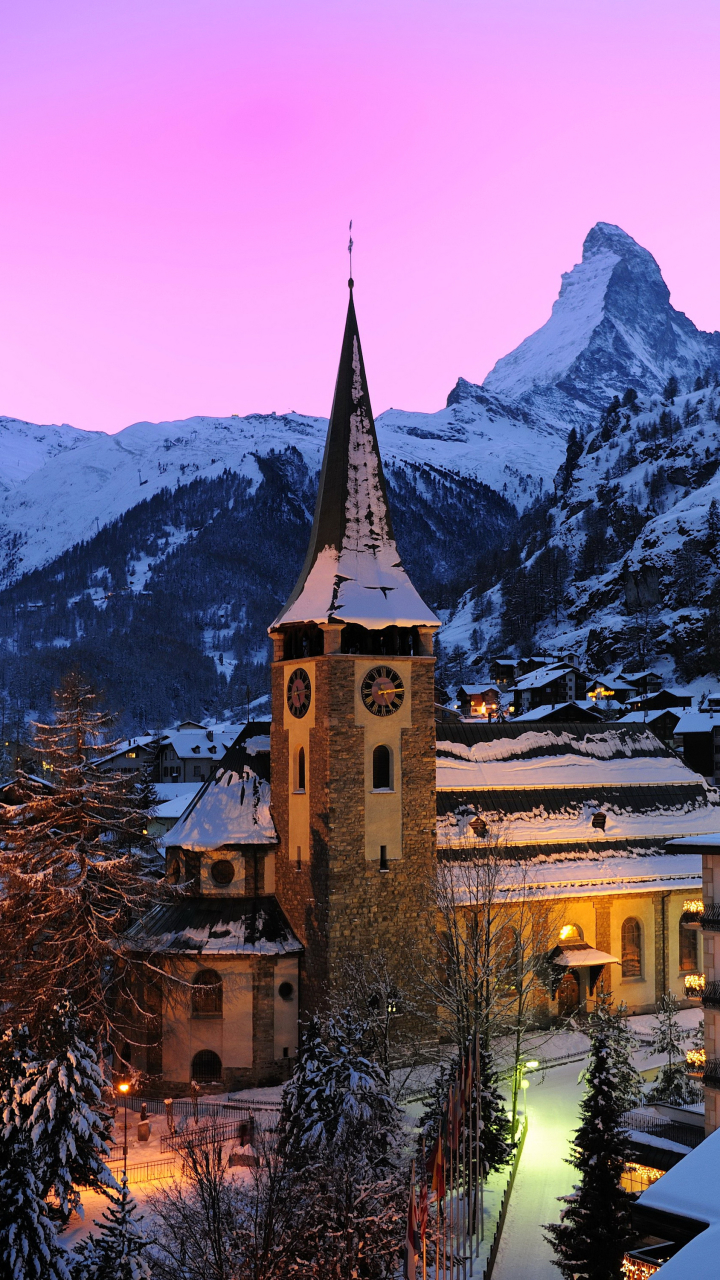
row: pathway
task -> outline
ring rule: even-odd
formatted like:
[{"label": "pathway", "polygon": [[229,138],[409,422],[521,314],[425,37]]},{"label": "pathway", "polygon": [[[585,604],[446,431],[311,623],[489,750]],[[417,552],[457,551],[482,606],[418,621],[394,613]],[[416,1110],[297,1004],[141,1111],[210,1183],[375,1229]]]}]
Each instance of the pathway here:
[{"label": "pathway", "polygon": [[568,1137],[577,1125],[578,1106],[583,1090],[577,1079],[584,1064],[576,1062],[547,1070],[544,1080],[529,1073],[528,1104],[529,1128],[505,1223],[492,1280],[558,1280],[559,1273],[552,1263],[553,1253],[542,1232],[542,1224],[559,1220],[560,1207],[556,1198],[572,1190],[575,1173],[564,1161],[568,1148]]}]

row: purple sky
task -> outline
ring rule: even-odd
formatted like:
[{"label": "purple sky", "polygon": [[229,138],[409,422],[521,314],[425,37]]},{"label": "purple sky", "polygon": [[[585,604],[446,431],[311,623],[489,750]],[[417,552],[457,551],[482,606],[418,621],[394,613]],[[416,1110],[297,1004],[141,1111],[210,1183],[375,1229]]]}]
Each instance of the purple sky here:
[{"label": "purple sky", "polygon": [[597,219],[618,223],[657,256],[676,304],[704,329],[720,328],[719,196],[720,6],[715,0],[262,0],[26,0],[2,7],[0,26],[0,414],[114,431],[132,421],[259,410],[329,412],[346,298],[348,219],[354,218],[356,299],[374,408],[436,409],[460,374],[479,382],[497,358],[546,320],[563,271],[579,260],[584,234]]}]

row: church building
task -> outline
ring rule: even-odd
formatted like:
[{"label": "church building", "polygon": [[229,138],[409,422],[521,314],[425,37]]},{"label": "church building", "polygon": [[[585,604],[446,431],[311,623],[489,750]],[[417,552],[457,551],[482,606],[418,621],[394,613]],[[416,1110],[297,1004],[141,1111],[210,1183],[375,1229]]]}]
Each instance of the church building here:
[{"label": "church building", "polygon": [[154,1023],[147,1048],[128,1041],[125,1053],[139,1067],[182,1089],[191,1078],[232,1088],[285,1077],[296,1053],[298,1010],[313,1011],[339,977],[345,957],[380,950],[401,962],[408,940],[419,933],[435,856],[435,746],[433,634],[440,622],[420,598],[403,568],[394,539],[350,282],[348,312],[309,548],[295,589],[268,631],[273,644],[270,742],[249,724],[164,840],[168,877],[186,889],[174,904],[158,906],[131,930],[131,943],[167,980],[154,984]]},{"label": "church building", "polygon": [[152,1015],[149,1024],[128,1028],[122,1060],[160,1079],[165,1094],[187,1092],[191,1078],[218,1091],[280,1081],[289,1075],[297,1050],[299,1018],[315,1010],[346,980],[348,960],[379,955],[407,979],[409,949],[423,944],[437,857],[456,865],[498,849],[509,865],[502,887],[510,917],[520,891],[558,922],[546,948],[553,975],[538,1011],[547,1021],[592,1008],[599,982],[633,1012],[647,1011],[670,989],[683,1003],[701,996],[702,940],[695,909],[701,893],[701,855],[671,841],[720,830],[720,797],[643,724],[442,721],[436,726],[433,639],[440,622],[414,590],[395,543],[350,283],[350,297],[310,543],[297,585],[269,629],[272,646],[272,722],[247,724],[163,840],[168,880],[183,891],[132,927],[128,941],[148,973],[141,1002]]}]

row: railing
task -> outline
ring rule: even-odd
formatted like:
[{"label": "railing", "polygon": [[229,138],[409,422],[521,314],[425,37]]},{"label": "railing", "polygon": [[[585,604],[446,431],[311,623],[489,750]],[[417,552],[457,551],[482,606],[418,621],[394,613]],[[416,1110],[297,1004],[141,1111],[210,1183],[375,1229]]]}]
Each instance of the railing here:
[{"label": "railing", "polygon": [[[173,1107],[173,1114],[176,1119],[194,1117],[196,1107],[198,1117],[226,1117],[230,1114],[238,1113],[243,1116],[249,1117],[255,1107],[259,1109],[262,1104],[253,1101],[252,1106],[245,1102],[193,1103],[192,1099],[175,1097],[172,1101]],[[123,1096],[122,1103],[117,1104],[119,1110],[126,1103],[129,1110],[140,1112],[144,1103],[149,1115],[166,1116],[166,1107],[164,1099],[130,1094]],[[269,1104],[269,1109],[280,1108],[278,1103]]]},{"label": "railing", "polygon": [[693,1149],[699,1146],[705,1137],[704,1130],[698,1126],[664,1119],[659,1116],[654,1116],[638,1111],[625,1112],[622,1118],[624,1126],[636,1132],[645,1133],[662,1138]]},{"label": "railing", "polygon": [[698,917],[704,931],[716,932],[720,931],[720,903],[712,903],[705,906],[703,911]]},{"label": "railing", "polygon": [[703,1071],[702,1078],[703,1083],[717,1089],[720,1089],[720,1060],[717,1059],[707,1060]]},{"label": "railing", "polygon": [[218,1144],[245,1136],[246,1143],[252,1141],[252,1126],[247,1122],[235,1120],[201,1126],[196,1128],[187,1126],[182,1132],[161,1137],[161,1152],[173,1151],[178,1152],[188,1146],[197,1147]]},{"label": "railing", "polygon": [[707,1006],[720,1008],[720,981],[712,981],[706,983],[702,996],[702,1002],[704,1006]]},{"label": "railing", "polygon": [[[128,1185],[169,1179],[176,1176],[177,1165],[174,1157],[170,1159],[150,1161],[140,1164],[131,1164],[127,1168]],[[121,1180],[123,1169],[122,1164],[113,1164],[109,1169],[118,1182]]]},{"label": "railing", "polygon": [[490,1280],[496,1260],[506,1216],[523,1148],[528,1126],[527,1117],[524,1117],[519,1139],[508,1181],[503,1196],[498,1220],[483,1274],[482,1280]]}]

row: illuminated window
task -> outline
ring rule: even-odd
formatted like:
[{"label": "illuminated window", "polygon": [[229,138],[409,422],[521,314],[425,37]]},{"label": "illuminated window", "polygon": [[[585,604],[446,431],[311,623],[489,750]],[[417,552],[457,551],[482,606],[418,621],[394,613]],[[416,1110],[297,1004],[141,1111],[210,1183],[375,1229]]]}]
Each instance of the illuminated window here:
[{"label": "illuminated window", "polygon": [[373,790],[392,790],[392,759],[390,749],[383,744],[375,748],[373,752]]},{"label": "illuminated window", "polygon": [[698,947],[697,943],[698,931],[681,923],[679,927],[679,948],[680,972],[692,972],[698,969]]},{"label": "illuminated window", "polygon": [[560,929],[559,936],[560,943],[568,943],[582,941],[584,937],[583,932],[580,926],[576,924],[566,924]]},{"label": "illuminated window", "polygon": [[216,1018],[222,1016],[223,1002],[223,994],[222,979],[215,970],[202,970],[195,975],[193,982],[191,1000],[191,1012],[193,1018]]},{"label": "illuminated window", "polygon": [[638,978],[642,976],[642,942],[640,921],[633,917],[629,917],[623,922],[621,933],[621,944],[622,974],[623,978]]}]

